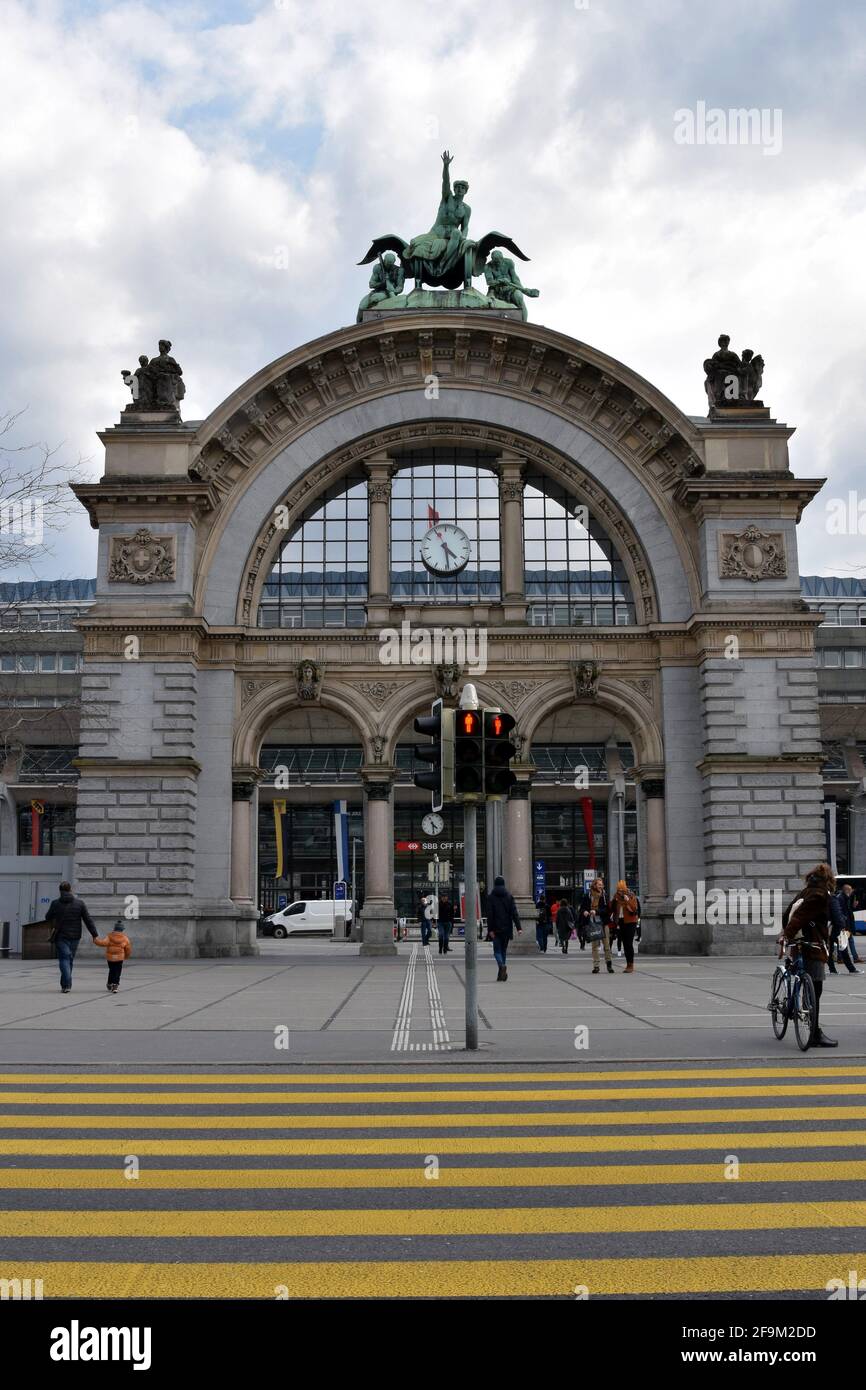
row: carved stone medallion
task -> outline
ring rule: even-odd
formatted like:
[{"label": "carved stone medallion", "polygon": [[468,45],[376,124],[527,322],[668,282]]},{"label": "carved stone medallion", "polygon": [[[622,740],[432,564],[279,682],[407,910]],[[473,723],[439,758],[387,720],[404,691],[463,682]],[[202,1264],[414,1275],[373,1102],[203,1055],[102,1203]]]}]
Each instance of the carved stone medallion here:
[{"label": "carved stone medallion", "polygon": [[740,578],[755,582],[763,579],[784,578],[787,574],[787,566],[784,539],[782,532],[765,533],[752,524],[741,533],[719,532],[719,570],[721,578]]},{"label": "carved stone medallion", "polygon": [[113,583],[149,584],[159,582],[173,582],[176,577],[176,538],[172,536],[155,536],[146,528],[141,528],[132,536],[111,537],[108,579]]}]

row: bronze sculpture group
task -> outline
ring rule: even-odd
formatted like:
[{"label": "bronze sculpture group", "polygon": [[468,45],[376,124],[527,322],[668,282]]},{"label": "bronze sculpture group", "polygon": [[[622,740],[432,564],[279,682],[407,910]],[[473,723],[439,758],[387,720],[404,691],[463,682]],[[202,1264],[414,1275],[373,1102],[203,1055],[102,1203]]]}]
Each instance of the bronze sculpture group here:
[{"label": "bronze sculpture group", "polygon": [[[402,296],[406,278],[414,280],[414,292],[422,291],[426,285],[467,292],[472,290],[472,278],[483,274],[488,287],[488,301],[493,307],[518,308],[525,320],[527,316],[524,296],[537,297],[539,291],[522,286],[513,261],[503,256],[498,247],[504,247],[523,261],[529,259],[509,237],[494,230],[475,242],[468,237],[471,209],[465,201],[468,184],[465,180],[450,181],[450,167],[453,158],[447,150],[442,155],[443,166],[441,199],[435,221],[430,230],[407,241],[392,233],[374,239],[360,265],[375,263],[369,284],[370,292],[361,302],[358,311],[358,322],[366,311]],[[393,307],[412,307],[402,303]]]}]

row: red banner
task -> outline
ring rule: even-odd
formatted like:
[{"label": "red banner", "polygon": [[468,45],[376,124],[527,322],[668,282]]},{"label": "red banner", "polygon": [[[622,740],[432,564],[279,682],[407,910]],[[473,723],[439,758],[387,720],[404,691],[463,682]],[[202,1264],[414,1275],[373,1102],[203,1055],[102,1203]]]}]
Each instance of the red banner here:
[{"label": "red banner", "polygon": [[587,867],[594,870],[596,866],[594,839],[593,810],[593,800],[589,797],[582,797],[580,801],[585,830],[587,836],[589,851],[589,861]]}]

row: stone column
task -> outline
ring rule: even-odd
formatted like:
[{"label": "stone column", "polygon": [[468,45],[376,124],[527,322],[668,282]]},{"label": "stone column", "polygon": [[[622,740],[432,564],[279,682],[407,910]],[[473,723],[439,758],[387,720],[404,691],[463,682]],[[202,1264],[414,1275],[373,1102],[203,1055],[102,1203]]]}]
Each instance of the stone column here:
[{"label": "stone column", "polygon": [[647,855],[645,895],[651,899],[662,899],[667,897],[668,890],[667,883],[665,821],[665,786],[663,777],[641,779],[640,786],[644,809]]},{"label": "stone column", "polygon": [[394,939],[395,910],[393,892],[393,880],[390,869],[394,833],[393,816],[392,785],[390,780],[365,781],[365,901],[361,916],[362,945],[359,952],[363,956],[396,955],[397,948]]},{"label": "stone column", "polygon": [[502,597],[506,623],[526,621],[523,528],[523,485],[522,472],[525,461],[521,456],[504,451],[499,457],[498,469],[499,475]]},{"label": "stone column", "polygon": [[488,891],[492,886],[496,876],[504,874],[504,806],[502,801],[491,801],[485,805],[485,880]]},{"label": "stone column", "polygon": [[255,786],[254,779],[241,776],[235,771],[232,782],[231,876],[230,881],[230,896],[234,902],[248,906],[253,900],[251,889],[251,817]]},{"label": "stone column", "polygon": [[533,896],[530,784],[528,780],[516,783],[511,789],[505,808],[505,843],[506,885],[514,897],[523,928],[522,938],[515,938],[510,949],[516,953],[526,954],[535,952],[535,906]]},{"label": "stone column", "polygon": [[369,532],[368,623],[374,626],[388,621],[390,610],[390,508],[392,461],[383,451],[369,456],[364,466],[368,476]]}]

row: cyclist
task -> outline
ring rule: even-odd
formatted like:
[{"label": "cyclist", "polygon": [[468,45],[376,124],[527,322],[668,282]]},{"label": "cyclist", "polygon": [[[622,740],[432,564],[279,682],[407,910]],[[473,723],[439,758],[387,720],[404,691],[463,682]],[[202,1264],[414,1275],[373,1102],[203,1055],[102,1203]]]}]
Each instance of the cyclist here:
[{"label": "cyclist", "polygon": [[785,942],[799,950],[805,971],[812,979],[815,991],[816,1005],[812,1044],[821,1047],[837,1047],[839,1042],[828,1037],[819,1026],[820,1001],[825,973],[825,966],[829,959],[830,932],[828,898],[835,889],[835,876],[829,864],[820,863],[806,875],[803,889],[783,913],[782,924]]}]

